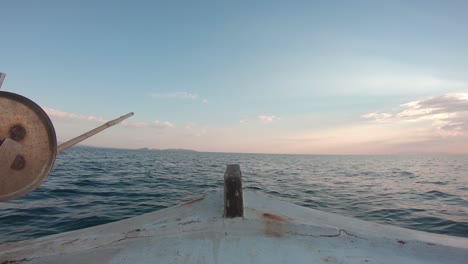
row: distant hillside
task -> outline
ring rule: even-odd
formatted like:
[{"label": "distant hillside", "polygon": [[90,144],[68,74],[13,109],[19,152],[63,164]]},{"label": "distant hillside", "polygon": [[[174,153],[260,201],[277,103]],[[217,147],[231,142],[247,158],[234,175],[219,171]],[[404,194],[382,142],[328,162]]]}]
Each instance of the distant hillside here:
[{"label": "distant hillside", "polygon": [[[135,150],[144,151],[149,151],[168,152],[180,152],[193,153],[197,153],[198,151],[187,149],[156,149],[144,148],[140,148]],[[114,149],[133,150],[131,149],[124,148],[104,147],[94,146],[90,145],[82,144],[78,144],[72,147],[73,148],[90,148],[109,149]],[[58,145],[62,144],[64,142],[58,142]]]}]

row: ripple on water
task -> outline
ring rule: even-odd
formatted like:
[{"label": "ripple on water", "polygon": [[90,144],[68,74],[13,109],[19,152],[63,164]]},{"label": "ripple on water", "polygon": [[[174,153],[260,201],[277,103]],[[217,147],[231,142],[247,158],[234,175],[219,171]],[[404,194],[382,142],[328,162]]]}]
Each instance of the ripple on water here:
[{"label": "ripple on water", "polygon": [[448,198],[456,196],[445,192],[444,192],[436,190],[430,190],[432,191],[425,192],[423,195],[429,198]]},{"label": "ripple on water", "polygon": [[415,183],[434,185],[445,185],[449,184],[448,182],[438,181],[419,181]]}]

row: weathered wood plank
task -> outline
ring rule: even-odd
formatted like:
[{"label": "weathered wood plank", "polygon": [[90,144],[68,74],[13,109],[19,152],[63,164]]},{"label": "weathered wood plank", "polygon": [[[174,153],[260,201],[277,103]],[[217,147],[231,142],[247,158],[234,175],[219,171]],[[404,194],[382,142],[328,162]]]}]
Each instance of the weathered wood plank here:
[{"label": "weathered wood plank", "polygon": [[243,204],[242,181],[242,177],[240,167],[238,164],[227,165],[226,171],[224,177],[224,217],[229,218],[239,217],[243,217]]}]

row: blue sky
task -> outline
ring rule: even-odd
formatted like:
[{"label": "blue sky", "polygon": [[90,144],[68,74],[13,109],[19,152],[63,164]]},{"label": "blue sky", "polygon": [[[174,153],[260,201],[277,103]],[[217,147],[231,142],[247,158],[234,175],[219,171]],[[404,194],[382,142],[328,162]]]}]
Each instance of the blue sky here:
[{"label": "blue sky", "polygon": [[[281,1],[7,1],[1,4],[0,21],[2,25],[0,70],[8,75],[2,89],[19,93],[35,101],[49,113],[55,125],[59,140],[66,140],[99,124],[131,111],[136,115],[123,125],[110,129],[86,143],[99,146],[138,148],[190,148],[203,151],[340,154],[375,154],[434,152],[462,153],[468,151],[468,123],[464,120],[468,115],[468,29],[468,1],[373,1]],[[423,110],[430,100],[446,103]],[[454,104],[463,106],[454,109]]]}]

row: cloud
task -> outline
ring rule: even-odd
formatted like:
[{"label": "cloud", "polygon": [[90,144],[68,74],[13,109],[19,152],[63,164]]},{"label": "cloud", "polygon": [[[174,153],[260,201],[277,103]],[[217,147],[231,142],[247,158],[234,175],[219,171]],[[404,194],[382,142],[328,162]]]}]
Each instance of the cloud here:
[{"label": "cloud", "polygon": [[257,116],[257,119],[264,123],[270,123],[276,120],[280,120],[279,119],[277,116],[271,115],[264,115],[262,114]]},{"label": "cloud", "polygon": [[367,119],[374,119],[376,121],[380,122],[384,122],[388,121],[392,118],[392,114],[386,113],[370,113],[360,116]]},{"label": "cloud", "polygon": [[184,135],[193,137],[193,136],[197,137],[201,137],[206,135],[207,133],[207,129],[199,126],[198,124],[192,122],[187,124],[186,124],[184,128],[186,130],[186,134],[185,132]]},{"label": "cloud", "polygon": [[427,99],[410,102],[400,105],[400,109],[394,113],[370,113],[360,116],[367,119],[372,119],[379,122],[408,122],[431,121],[433,126],[437,128],[441,135],[450,136],[454,136],[461,135],[468,132],[468,93],[453,93],[432,97]]},{"label": "cloud", "polygon": [[157,121],[149,122],[123,122],[122,124],[125,126],[139,128],[156,128],[161,129],[174,128],[175,126],[174,124],[167,121],[161,121],[155,120]]},{"label": "cloud", "polygon": [[51,108],[45,107],[44,106],[44,111],[51,117],[66,119],[76,120],[85,121],[91,121],[95,122],[104,123],[108,121],[108,120],[101,117],[83,115],[72,113],[70,113]]},{"label": "cloud", "polygon": [[152,121],[151,126],[159,128],[174,128],[175,126],[174,124],[167,121],[162,122],[156,120],[156,121],[153,122]]},{"label": "cloud", "polygon": [[187,92],[175,92],[171,93],[152,93],[151,92],[150,97],[157,98],[173,98],[186,99],[190,99],[195,100],[199,98],[200,97],[196,94],[192,94]]},{"label": "cloud", "polygon": [[201,100],[202,103],[208,103],[208,100],[204,98],[201,98],[199,95],[186,92],[173,92],[171,93],[150,93],[149,95],[150,97],[159,99],[160,98],[166,98],[181,99],[200,100]]}]

